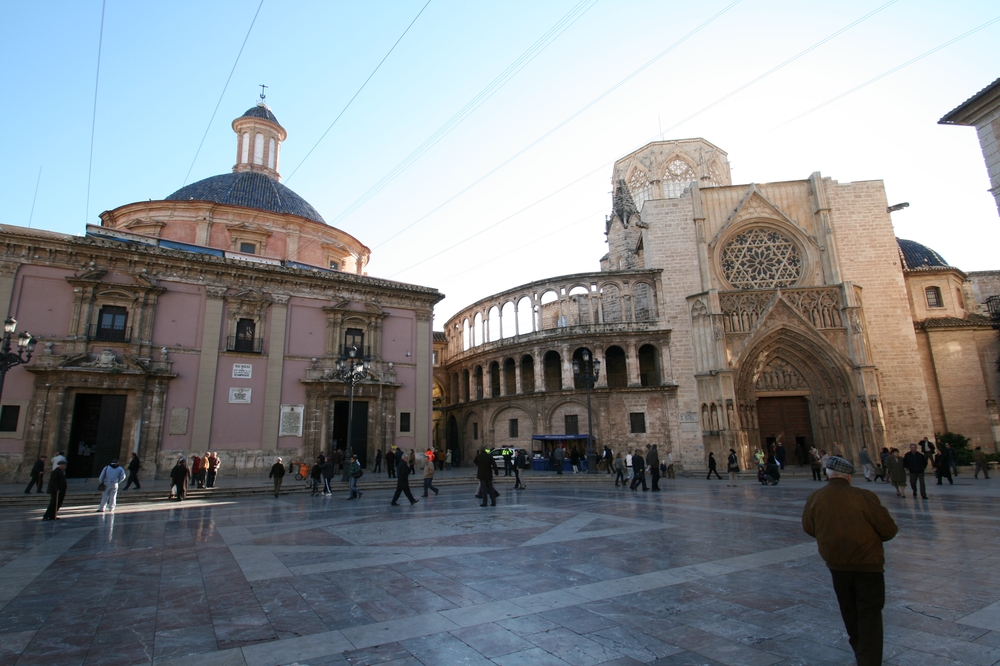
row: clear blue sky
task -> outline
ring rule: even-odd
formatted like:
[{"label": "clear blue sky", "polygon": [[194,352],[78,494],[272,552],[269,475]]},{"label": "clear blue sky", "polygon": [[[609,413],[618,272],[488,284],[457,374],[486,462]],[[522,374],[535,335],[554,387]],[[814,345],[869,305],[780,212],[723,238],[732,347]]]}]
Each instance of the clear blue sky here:
[{"label": "clear blue sky", "polygon": [[[260,0],[130,2],[107,0],[88,205],[88,173],[102,3],[98,0],[23,3],[0,1],[0,79],[5,137],[0,169],[1,222],[79,234],[104,211],[134,201],[163,198],[187,182],[230,171],[236,155],[230,121],[254,104],[260,83],[268,84],[267,101],[289,135],[280,158],[284,182],[315,206],[326,219],[374,249],[368,273],[435,287],[449,296],[436,311],[436,327],[463,305],[516,284],[559,274],[597,270],[604,246],[604,216],[610,212],[610,163],[654,138],[704,137],[729,153],[735,183],[801,179],[816,171],[840,181],[883,179],[891,202],[910,201],[911,208],[893,215],[898,236],[927,244],[964,271],[1000,268],[996,255],[1000,226],[974,129],[936,125],[937,119],[1000,75],[1000,21],[793,122],[787,121],[1000,15],[996,2],[918,2],[899,0],[774,73],[685,122],[679,122],[886,3],[882,0],[830,3],[742,0],[589,108],[579,111],[726,7],[732,0],[698,3],[587,0],[482,3],[433,0],[343,116],[303,164],[306,155],[426,3],[422,0],[374,3],[264,1],[214,121],[208,125]],[[374,187],[554,27],[558,36],[410,166],[373,193]],[[456,195],[549,132],[547,137],[453,200]]]}]

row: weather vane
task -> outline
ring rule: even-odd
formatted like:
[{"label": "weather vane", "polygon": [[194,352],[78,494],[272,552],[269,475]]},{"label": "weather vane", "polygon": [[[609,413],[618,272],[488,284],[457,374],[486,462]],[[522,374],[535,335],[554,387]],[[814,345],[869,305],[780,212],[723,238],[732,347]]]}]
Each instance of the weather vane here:
[{"label": "weather vane", "polygon": [[260,99],[262,103],[264,101],[266,97],[265,90],[268,86],[267,86],[263,84],[259,84],[262,90],[260,95]]}]

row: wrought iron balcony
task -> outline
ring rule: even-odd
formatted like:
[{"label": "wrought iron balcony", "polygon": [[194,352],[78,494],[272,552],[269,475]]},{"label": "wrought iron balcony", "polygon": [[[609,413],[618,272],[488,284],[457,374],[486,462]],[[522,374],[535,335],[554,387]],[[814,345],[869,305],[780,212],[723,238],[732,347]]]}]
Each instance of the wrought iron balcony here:
[{"label": "wrought iron balcony", "polygon": [[264,342],[263,338],[242,338],[236,335],[227,337],[226,347],[226,351],[231,351],[235,352],[260,354],[263,350]]},{"label": "wrought iron balcony", "polygon": [[131,327],[123,328],[116,328],[102,327],[98,324],[93,324],[89,327],[88,334],[88,340],[95,341],[129,343],[131,338]]}]

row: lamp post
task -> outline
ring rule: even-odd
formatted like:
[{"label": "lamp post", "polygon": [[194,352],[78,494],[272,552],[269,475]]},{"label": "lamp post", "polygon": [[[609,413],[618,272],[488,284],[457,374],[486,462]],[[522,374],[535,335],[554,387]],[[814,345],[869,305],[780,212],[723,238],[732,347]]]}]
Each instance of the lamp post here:
[{"label": "lamp post", "polygon": [[597,455],[593,445],[592,426],[591,391],[599,376],[600,360],[592,357],[589,351],[585,349],[581,351],[581,359],[573,359],[573,369],[575,379],[586,387],[587,393],[588,430],[587,447],[588,473],[597,474]]},{"label": "lamp post", "polygon": [[352,438],[353,414],[353,402],[355,386],[368,376],[371,360],[367,357],[358,357],[358,347],[352,346],[344,349],[345,353],[340,356],[336,362],[335,368],[330,375],[334,378],[341,380],[350,387],[347,438],[344,456],[342,481],[348,481],[350,458],[353,453]]},{"label": "lamp post", "polygon": [[8,317],[4,323],[4,331],[0,353],[0,396],[2,396],[4,382],[7,371],[16,366],[30,362],[37,340],[26,332],[20,333],[17,338],[17,353],[11,352],[11,337],[16,330],[17,322],[14,318]]}]

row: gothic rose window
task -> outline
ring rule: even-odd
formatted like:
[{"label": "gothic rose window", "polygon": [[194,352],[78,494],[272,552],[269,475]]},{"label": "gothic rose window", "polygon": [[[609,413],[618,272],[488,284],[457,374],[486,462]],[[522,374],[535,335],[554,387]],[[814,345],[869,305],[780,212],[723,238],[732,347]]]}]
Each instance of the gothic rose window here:
[{"label": "gothic rose window", "polygon": [[775,230],[762,228],[753,228],[737,234],[725,247],[721,257],[722,269],[725,277],[734,288],[741,290],[768,289],[791,287],[797,282],[801,274],[802,264],[798,249],[795,243]]}]

